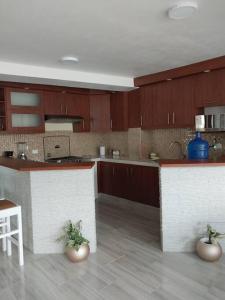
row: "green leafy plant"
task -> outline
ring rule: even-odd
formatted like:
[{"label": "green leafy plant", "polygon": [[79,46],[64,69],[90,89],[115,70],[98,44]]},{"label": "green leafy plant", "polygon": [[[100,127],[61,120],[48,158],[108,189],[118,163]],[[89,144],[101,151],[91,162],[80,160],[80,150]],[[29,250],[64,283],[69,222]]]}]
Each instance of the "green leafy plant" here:
[{"label": "green leafy plant", "polygon": [[207,226],[208,242],[210,244],[217,244],[219,239],[221,239],[225,237],[225,234],[222,234],[218,232],[214,229],[211,227],[212,226],[208,224]]},{"label": "green leafy plant", "polygon": [[69,220],[64,227],[63,230],[64,233],[57,239],[58,242],[63,241],[65,245],[65,247],[68,247],[76,249],[78,251],[81,245],[84,244],[89,244],[89,241],[82,236],[81,229],[81,225],[82,221],[80,219],[80,221],[76,223],[72,223],[71,220]]}]

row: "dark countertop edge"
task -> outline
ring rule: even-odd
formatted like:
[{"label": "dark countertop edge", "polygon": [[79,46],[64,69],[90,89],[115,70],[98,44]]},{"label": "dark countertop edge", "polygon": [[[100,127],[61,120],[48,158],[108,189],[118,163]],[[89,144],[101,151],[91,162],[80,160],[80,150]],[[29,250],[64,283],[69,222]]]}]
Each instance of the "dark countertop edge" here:
[{"label": "dark countertop edge", "polygon": [[163,159],[159,160],[159,167],[206,167],[221,166],[225,166],[225,160],[224,158],[216,161],[212,160],[188,160],[170,159],[166,159],[168,160]]},{"label": "dark countertop edge", "polygon": [[52,164],[42,162],[38,162],[27,160],[22,160],[14,158],[10,158],[0,157],[0,166],[12,169],[19,171],[49,171],[54,170],[58,171],[63,170],[75,170],[90,169],[94,166],[95,162],[84,162],[78,163],[54,164],[50,163]]}]

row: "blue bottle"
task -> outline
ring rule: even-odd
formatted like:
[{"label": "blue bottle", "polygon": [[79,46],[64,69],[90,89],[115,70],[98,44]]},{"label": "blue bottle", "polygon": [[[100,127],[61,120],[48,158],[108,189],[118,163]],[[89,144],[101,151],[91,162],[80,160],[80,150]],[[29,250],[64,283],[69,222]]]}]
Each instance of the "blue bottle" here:
[{"label": "blue bottle", "polygon": [[200,132],[196,132],[196,137],[188,143],[188,159],[192,160],[207,159],[208,159],[209,153],[209,143],[201,138],[201,134]]}]

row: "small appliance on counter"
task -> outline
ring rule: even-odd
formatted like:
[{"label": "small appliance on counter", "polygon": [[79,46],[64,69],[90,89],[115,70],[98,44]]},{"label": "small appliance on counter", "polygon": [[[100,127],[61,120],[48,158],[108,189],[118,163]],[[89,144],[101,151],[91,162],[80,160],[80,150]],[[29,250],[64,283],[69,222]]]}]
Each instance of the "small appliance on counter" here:
[{"label": "small appliance on counter", "polygon": [[105,157],[106,150],[104,145],[101,145],[99,148],[100,157],[103,158]]},{"label": "small appliance on counter", "polygon": [[14,151],[7,151],[9,150],[5,151],[4,150],[3,155],[5,157],[12,158],[13,156]]},{"label": "small appliance on counter", "polygon": [[120,150],[112,150],[112,154],[113,158],[119,158],[120,156]]},{"label": "small appliance on counter", "polygon": [[209,155],[209,143],[206,141],[202,139],[201,134],[200,132],[196,132],[196,135],[194,139],[189,142],[188,147],[188,159],[193,160],[208,159]]},{"label": "small appliance on counter", "polygon": [[17,157],[18,159],[27,160],[27,155],[26,155],[28,148],[28,146],[26,142],[18,142],[17,145],[17,154],[18,152]]},{"label": "small appliance on counter", "polygon": [[149,157],[148,155],[149,159],[154,160],[159,160],[160,159],[158,155],[157,154],[152,152],[153,153],[149,153]]}]

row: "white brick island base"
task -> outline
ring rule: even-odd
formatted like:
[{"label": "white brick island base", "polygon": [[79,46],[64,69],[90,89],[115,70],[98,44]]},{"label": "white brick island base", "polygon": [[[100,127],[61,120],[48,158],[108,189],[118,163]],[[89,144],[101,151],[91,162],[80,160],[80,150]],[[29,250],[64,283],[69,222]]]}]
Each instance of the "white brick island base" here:
[{"label": "white brick island base", "polygon": [[[225,232],[225,166],[210,166],[182,167],[161,167],[160,172],[161,200],[161,232],[162,250],[170,252],[191,252],[195,250],[195,244],[197,239],[206,232],[206,226],[208,223],[221,232]],[[225,250],[225,242],[221,240],[221,244]]]},{"label": "white brick island base", "polygon": [[28,171],[24,172],[18,171],[4,167],[0,167],[1,192],[5,197],[10,199],[22,206],[24,245],[34,253],[63,253],[63,245],[55,241],[60,234],[60,230],[68,219],[76,222],[82,219],[82,230],[83,234],[90,242],[91,253],[96,251],[96,235],[95,212],[94,179],[94,169],[57,170],[43,171]]}]

